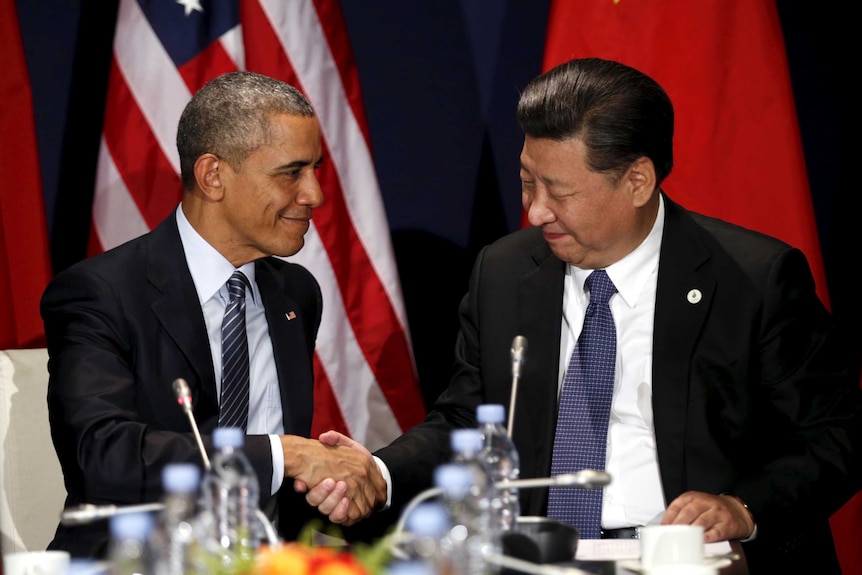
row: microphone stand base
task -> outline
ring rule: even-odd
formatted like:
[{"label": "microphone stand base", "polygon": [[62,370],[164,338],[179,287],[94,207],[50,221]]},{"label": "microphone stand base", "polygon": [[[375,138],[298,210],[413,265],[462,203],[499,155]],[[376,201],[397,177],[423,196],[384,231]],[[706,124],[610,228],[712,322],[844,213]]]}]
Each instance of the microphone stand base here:
[{"label": "microphone stand base", "polygon": [[576,553],[579,537],[578,529],[559,520],[538,516],[526,516],[518,518],[516,528],[513,532],[507,533],[502,537],[503,554],[539,564],[569,562],[573,560]]}]

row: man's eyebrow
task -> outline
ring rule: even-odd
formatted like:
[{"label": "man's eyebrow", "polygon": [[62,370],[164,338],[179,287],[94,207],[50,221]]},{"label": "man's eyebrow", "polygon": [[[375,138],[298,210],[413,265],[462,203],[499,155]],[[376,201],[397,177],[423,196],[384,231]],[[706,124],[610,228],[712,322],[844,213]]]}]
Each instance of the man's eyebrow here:
[{"label": "man's eyebrow", "polygon": [[520,173],[527,172],[531,177],[531,178],[539,181],[547,185],[551,185],[559,183],[559,180],[555,178],[547,176],[539,175],[538,176],[527,169],[525,167],[523,164],[521,164]]},{"label": "man's eyebrow", "polygon": [[276,171],[282,171],[295,169],[304,167],[312,164],[311,160],[296,160],[286,164],[281,165],[276,168]]}]

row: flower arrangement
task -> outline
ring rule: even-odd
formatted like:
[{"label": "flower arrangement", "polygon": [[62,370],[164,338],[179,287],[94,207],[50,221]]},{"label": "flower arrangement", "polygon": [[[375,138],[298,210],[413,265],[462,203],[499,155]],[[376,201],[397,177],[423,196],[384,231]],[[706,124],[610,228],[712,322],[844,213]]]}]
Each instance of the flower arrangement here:
[{"label": "flower arrangement", "polygon": [[[248,571],[249,575],[382,575],[392,558],[386,536],[373,544],[353,544],[349,546],[338,547],[315,545],[313,536],[319,525],[308,525],[296,542],[285,542],[278,545],[264,545],[258,550]],[[329,532],[330,537],[339,537],[338,533]]]}]

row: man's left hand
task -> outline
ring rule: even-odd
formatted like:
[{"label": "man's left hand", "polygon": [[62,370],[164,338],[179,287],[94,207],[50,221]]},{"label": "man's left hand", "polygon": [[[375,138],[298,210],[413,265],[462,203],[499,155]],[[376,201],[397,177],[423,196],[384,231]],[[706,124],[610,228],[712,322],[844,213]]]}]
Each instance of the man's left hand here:
[{"label": "man's left hand", "polygon": [[716,495],[700,492],[690,491],[682,494],[672,501],[666,511],[662,520],[662,524],[685,524],[700,525],[704,527],[704,539],[705,543],[727,540],[740,539],[747,539],[753,534],[755,527],[755,521],[748,509],[737,497],[728,494]]}]

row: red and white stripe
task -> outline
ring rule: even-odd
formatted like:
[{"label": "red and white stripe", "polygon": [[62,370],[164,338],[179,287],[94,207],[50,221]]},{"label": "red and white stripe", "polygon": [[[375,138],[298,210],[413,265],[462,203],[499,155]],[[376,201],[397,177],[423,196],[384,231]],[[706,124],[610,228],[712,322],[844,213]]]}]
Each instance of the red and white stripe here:
[{"label": "red and white stripe", "polygon": [[324,312],[315,355],[316,401],[313,435],[330,428],[343,431],[372,449],[385,445],[424,416],[395,259],[371,153],[357,75],[337,0],[243,0],[240,4],[240,24],[179,70],[174,66],[135,0],[121,0],[93,209],[93,252],[110,248],[150,230],[169,214],[181,198],[179,162],[175,144],[176,125],[190,95],[209,79],[229,70],[248,69],[288,81],[307,95],[317,111],[323,132],[325,161],[319,173],[326,202],[315,211],[304,249],[290,259],[307,267],[320,282],[324,298]]}]

